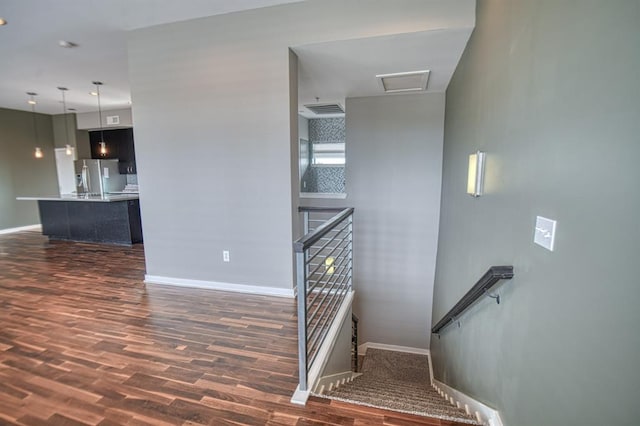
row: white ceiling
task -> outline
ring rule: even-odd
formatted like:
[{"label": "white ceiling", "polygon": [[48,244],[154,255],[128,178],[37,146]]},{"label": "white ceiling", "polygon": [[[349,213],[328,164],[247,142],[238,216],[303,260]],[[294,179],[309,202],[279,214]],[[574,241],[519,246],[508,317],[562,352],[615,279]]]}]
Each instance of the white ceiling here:
[{"label": "white ceiling", "polygon": [[[128,77],[126,34],[129,30],[166,23],[304,0],[0,0],[0,17],[7,20],[8,24],[0,27],[0,53],[2,60],[0,71],[0,107],[29,111],[27,91],[38,92],[36,111],[52,114],[62,114],[61,95],[58,86],[68,87],[67,106],[81,112],[97,111],[97,99],[89,94],[94,80],[102,81],[101,99],[104,110],[130,107],[131,98]],[[299,104],[319,102],[338,102],[343,105],[346,97],[371,96],[384,94],[374,75],[378,74],[431,69],[427,92],[444,92],[474,27],[448,29],[444,21],[443,29],[386,36],[330,42],[293,47],[299,58]],[[61,40],[75,42],[79,47],[71,49],[62,48],[57,44]],[[462,7],[460,15],[467,19],[468,10]]]},{"label": "white ceiling", "polygon": [[[62,113],[61,96],[58,86],[67,86],[67,105],[81,112],[96,111],[97,99],[89,94],[94,80],[102,81],[101,98],[103,108],[110,109],[129,107],[130,97],[126,44],[126,31],[133,29],[213,15],[300,1],[296,0],[53,0],[0,0],[0,17],[5,19],[9,24],[0,27],[0,107],[22,110],[31,110],[26,92],[31,91],[38,93],[36,111],[52,114]],[[60,39],[78,43],[78,48],[66,49],[58,46]]]},{"label": "white ceiling", "polygon": [[[316,97],[320,98],[318,103],[337,102],[343,105],[346,97],[356,97],[386,95],[375,75],[383,74],[424,70],[430,70],[427,92],[445,92],[472,31],[472,28],[437,30],[325,43],[297,47],[293,48],[299,59],[299,105],[316,103]],[[313,114],[302,108],[301,115],[312,118]]]}]

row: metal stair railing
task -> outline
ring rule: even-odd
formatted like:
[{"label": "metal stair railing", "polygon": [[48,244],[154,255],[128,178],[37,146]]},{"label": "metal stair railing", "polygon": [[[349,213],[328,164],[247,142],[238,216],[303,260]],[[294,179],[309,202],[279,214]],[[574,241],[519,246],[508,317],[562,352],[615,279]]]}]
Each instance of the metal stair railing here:
[{"label": "metal stair railing", "polygon": [[[304,214],[304,225],[305,235],[293,243],[296,259],[296,274],[299,356],[299,390],[308,391],[308,375],[342,302],[352,289],[353,249],[353,208],[302,208],[298,209]],[[327,213],[336,213],[331,219],[326,219]],[[325,214],[325,218],[317,217]]]}]

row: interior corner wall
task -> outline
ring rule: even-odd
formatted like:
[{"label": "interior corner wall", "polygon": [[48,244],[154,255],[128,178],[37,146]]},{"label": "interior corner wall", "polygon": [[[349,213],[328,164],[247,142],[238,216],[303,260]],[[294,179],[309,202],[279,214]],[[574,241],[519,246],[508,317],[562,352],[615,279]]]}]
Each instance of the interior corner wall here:
[{"label": "interior corner wall", "polygon": [[58,196],[58,190],[53,137],[53,129],[51,116],[37,113],[38,144],[43,150],[44,157],[38,160],[34,156],[34,149],[36,145],[32,113],[23,111],[0,108],[0,166],[0,230],[9,229],[41,223],[36,201],[18,201],[15,197],[24,196]]},{"label": "interior corner wall", "polygon": [[347,195],[345,200],[305,200],[306,206],[318,201],[324,206],[354,207],[354,262],[353,280],[356,293],[353,310],[359,318],[359,343],[371,342],[428,349],[440,205],[444,119],[444,94],[392,95],[376,97],[348,98],[346,102],[346,179]]},{"label": "interior corner wall", "polygon": [[[147,275],[186,280],[248,285],[291,290],[293,285],[292,212],[298,206],[293,206],[291,161],[290,58],[289,48],[308,44],[437,29],[443,22],[466,28],[473,25],[472,1],[430,3],[419,0],[375,1],[362,8],[362,1],[323,0],[301,2],[185,21],[136,30],[128,33],[128,58],[135,124],[136,152]],[[223,262],[222,250],[230,250],[230,263]],[[308,25],[311,16],[315,25]]]},{"label": "interior corner wall", "polygon": [[[638,159],[640,155],[640,85],[637,78],[640,67],[640,3],[636,1],[569,1],[479,0],[475,30],[448,89],[446,101],[442,207],[434,301],[433,321],[439,320],[491,265],[514,265],[515,277],[495,289],[502,297],[500,305],[486,297],[460,318],[461,327],[450,327],[430,340],[436,378],[500,411],[504,425],[523,426],[558,425],[636,425],[640,416],[638,398],[640,346],[640,291],[637,268],[640,245],[640,200]],[[485,195],[474,199],[465,193],[468,155],[479,149],[487,153]],[[533,243],[536,215],[558,220],[555,249],[552,253]]]}]

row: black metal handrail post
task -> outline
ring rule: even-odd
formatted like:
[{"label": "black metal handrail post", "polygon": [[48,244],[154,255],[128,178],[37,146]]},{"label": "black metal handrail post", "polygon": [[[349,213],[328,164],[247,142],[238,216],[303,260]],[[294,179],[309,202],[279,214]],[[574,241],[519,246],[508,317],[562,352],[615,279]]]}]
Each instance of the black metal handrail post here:
[{"label": "black metal handrail post", "polygon": [[[505,279],[511,279],[514,275],[513,266],[492,266],[478,281],[444,316],[432,329],[432,333],[437,334],[445,327],[456,319],[478,299],[484,295],[488,294],[488,290],[492,287],[499,281]],[[498,303],[500,303],[499,296],[488,296],[496,298]]]}]

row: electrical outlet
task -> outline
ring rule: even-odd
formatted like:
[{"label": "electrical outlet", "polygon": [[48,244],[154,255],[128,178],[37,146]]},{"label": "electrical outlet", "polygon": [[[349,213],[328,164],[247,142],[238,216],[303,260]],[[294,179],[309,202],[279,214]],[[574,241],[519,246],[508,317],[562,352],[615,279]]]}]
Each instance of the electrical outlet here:
[{"label": "electrical outlet", "polygon": [[230,252],[227,250],[223,250],[223,261],[226,262],[230,262]]}]

